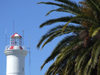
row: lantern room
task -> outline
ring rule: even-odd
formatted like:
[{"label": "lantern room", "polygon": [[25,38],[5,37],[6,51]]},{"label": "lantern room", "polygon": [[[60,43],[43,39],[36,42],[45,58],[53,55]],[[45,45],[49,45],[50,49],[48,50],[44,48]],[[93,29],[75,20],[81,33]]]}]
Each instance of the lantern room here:
[{"label": "lantern room", "polygon": [[22,46],[22,39],[21,35],[20,35],[16,33],[12,35],[11,38],[11,46]]},{"label": "lantern room", "polygon": [[16,33],[12,35],[11,38],[10,45],[10,49],[22,49],[22,36],[17,33]]}]

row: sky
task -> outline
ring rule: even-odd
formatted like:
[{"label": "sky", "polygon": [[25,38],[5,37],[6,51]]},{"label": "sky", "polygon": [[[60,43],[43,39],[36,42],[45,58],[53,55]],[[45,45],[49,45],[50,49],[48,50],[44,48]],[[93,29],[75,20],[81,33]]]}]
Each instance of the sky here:
[{"label": "sky", "polygon": [[[50,43],[46,45],[43,49],[38,49],[36,46],[39,41],[40,40],[42,35],[46,33],[50,28],[54,27],[53,25],[51,26],[40,28],[39,29],[39,25],[45,21],[50,19],[52,18],[56,18],[62,16],[68,15],[70,14],[62,13],[53,13],[48,16],[45,16],[46,13],[50,10],[55,8],[57,7],[53,6],[42,5],[36,4],[39,2],[44,1],[46,0],[0,0],[0,75],[6,75],[6,57],[4,53],[5,49],[5,47],[9,45],[10,43],[10,36],[17,32],[19,34],[23,36],[24,46],[27,48],[28,54],[26,57],[25,63],[25,75],[44,75],[46,71],[50,65],[54,61],[49,62],[43,69],[44,70],[40,70],[41,65],[42,65],[45,60],[51,53],[54,47],[57,45],[58,41],[62,39],[62,37],[58,38],[57,38]],[[49,1],[51,0],[47,0],[45,1]],[[76,0],[78,1],[80,0]],[[30,54],[29,52],[30,50]]]}]

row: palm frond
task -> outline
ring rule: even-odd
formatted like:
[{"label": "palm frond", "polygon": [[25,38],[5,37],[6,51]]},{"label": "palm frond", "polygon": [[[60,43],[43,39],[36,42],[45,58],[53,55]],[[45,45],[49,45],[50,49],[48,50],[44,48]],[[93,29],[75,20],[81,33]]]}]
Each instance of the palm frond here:
[{"label": "palm frond", "polygon": [[96,20],[90,18],[90,17],[83,15],[77,15],[77,16],[72,18],[68,21],[67,22],[63,28],[62,29],[63,32],[70,22],[71,23],[73,21],[77,21],[81,22],[82,21],[86,21],[93,24],[94,25],[99,25],[96,21]]},{"label": "palm frond", "polygon": [[43,41],[52,35],[56,33],[55,32],[61,29],[63,29],[61,28],[65,25],[60,25],[58,26],[57,26],[48,31],[45,35],[43,35],[41,39],[37,45],[38,49],[39,48]]},{"label": "palm frond", "polygon": [[72,33],[72,32],[76,33],[80,30],[79,29],[83,30],[81,29],[85,29],[81,27],[69,26],[65,29],[65,32],[64,30],[62,34],[62,29],[55,31],[55,33],[50,36],[49,37],[44,43],[42,46],[42,48],[48,43],[54,39],[55,38],[59,36],[63,36],[61,35]]},{"label": "palm frond", "polygon": [[[72,3],[75,5],[70,5],[62,4],[51,2],[41,2],[38,4],[43,4],[54,5],[58,6],[63,9],[67,12],[74,14],[78,14],[81,13],[80,9],[81,8],[76,5],[78,4]],[[67,2],[71,4],[70,0],[69,2],[68,0]],[[57,10],[56,8],[56,12],[58,9],[61,10],[61,9],[58,8]],[[55,10],[51,10],[50,12],[54,11]],[[72,6],[73,6],[73,7],[72,8]]]},{"label": "palm frond", "polygon": [[75,8],[79,8],[81,6],[79,5],[75,2],[68,0],[54,0],[56,1],[64,3],[70,6]]},{"label": "palm frond", "polygon": [[92,65],[90,65],[94,68],[97,63],[98,58],[100,54],[100,41],[97,41],[94,45],[91,56],[92,58]]},{"label": "palm frond", "polygon": [[54,59],[60,52],[62,49],[68,45],[70,41],[72,41],[75,37],[73,34],[72,36],[68,36],[66,37],[58,43],[57,47],[55,48],[51,54],[45,61],[41,68],[43,68],[45,64],[46,64],[50,61]]},{"label": "palm frond", "polygon": [[58,12],[67,12],[62,8],[58,8],[56,9],[51,10],[45,15],[47,16],[51,13],[55,11]]},{"label": "palm frond", "polygon": [[60,4],[52,2],[40,2],[37,4],[42,4],[53,5],[61,7],[66,8],[66,5],[62,4]]},{"label": "palm frond", "polygon": [[96,3],[98,3],[99,2],[92,0],[88,0],[86,1],[90,8],[91,7],[93,10],[98,11],[100,12],[100,7],[99,9],[100,5]]},{"label": "palm frond", "polygon": [[[67,17],[62,17],[54,19],[49,20],[45,22],[40,25],[40,28],[44,26],[49,25],[60,22],[66,22],[73,18],[72,16],[65,16]],[[72,21],[72,23],[80,24],[79,23],[78,21]]]},{"label": "palm frond", "polygon": [[42,48],[48,43],[54,39],[55,38],[59,36],[63,35],[61,31],[61,30],[57,31],[56,30],[55,34],[51,35],[44,43],[42,46]]},{"label": "palm frond", "polygon": [[47,16],[53,12],[55,11],[56,12],[62,12],[69,13],[75,15],[79,15],[77,14],[82,13],[80,11],[70,7],[66,6],[66,8],[60,8],[54,9],[49,11],[46,15]]}]

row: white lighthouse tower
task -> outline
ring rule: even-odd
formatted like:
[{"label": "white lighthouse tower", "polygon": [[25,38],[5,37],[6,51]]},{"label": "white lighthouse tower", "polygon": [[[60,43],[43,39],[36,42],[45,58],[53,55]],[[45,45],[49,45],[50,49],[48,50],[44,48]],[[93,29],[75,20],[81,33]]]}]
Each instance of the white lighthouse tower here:
[{"label": "white lighthouse tower", "polygon": [[11,36],[10,45],[10,46],[6,48],[5,53],[7,57],[7,61],[6,65],[7,67],[6,71],[6,75],[25,75],[24,72],[25,65],[24,67],[25,63],[25,57],[27,54],[27,52],[23,46],[22,48],[22,38],[19,34],[15,33],[15,34]]}]

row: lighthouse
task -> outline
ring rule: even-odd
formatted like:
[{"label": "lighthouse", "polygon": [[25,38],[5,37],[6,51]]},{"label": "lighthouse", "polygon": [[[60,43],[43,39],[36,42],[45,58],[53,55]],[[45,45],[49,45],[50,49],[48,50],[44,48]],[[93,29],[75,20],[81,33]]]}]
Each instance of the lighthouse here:
[{"label": "lighthouse", "polygon": [[25,75],[24,71],[25,73],[25,56],[27,55],[27,51],[22,45],[22,38],[23,40],[22,36],[16,33],[12,35],[10,39],[10,46],[7,47],[4,53],[5,53],[7,58],[5,59],[7,59],[6,64],[6,68],[7,66],[6,71],[6,75]]}]

